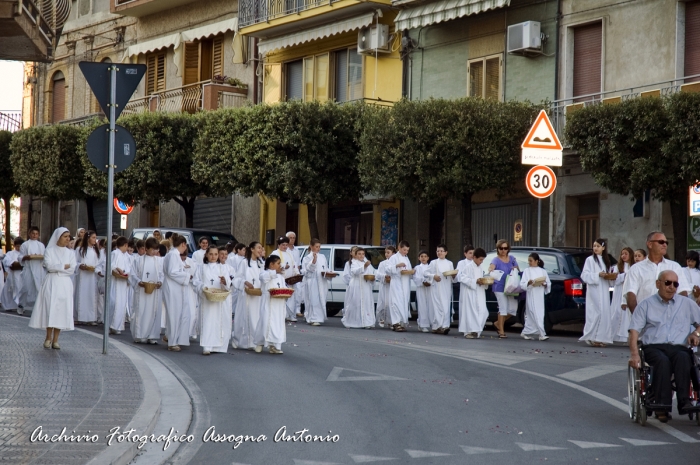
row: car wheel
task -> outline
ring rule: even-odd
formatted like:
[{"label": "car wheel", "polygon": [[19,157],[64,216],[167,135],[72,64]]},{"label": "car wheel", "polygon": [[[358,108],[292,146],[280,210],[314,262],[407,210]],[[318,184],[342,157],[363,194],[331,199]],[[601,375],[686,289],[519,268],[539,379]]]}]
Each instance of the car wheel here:
[{"label": "car wheel", "polygon": [[331,306],[327,304],[327,317],[333,317],[339,313],[341,309],[340,307],[332,306]]},{"label": "car wheel", "polygon": [[549,334],[552,332],[553,328],[553,324],[550,320],[549,316],[545,315],[544,322],[544,328],[546,333]]}]

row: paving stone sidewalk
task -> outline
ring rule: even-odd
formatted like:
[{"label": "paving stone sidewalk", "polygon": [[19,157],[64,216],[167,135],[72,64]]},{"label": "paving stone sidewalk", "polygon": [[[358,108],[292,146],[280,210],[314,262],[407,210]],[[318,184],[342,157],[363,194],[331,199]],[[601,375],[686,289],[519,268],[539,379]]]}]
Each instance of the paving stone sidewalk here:
[{"label": "paving stone sidewalk", "polygon": [[[108,447],[106,437],[110,429],[118,426],[123,430],[138,410],[144,396],[144,386],[136,367],[122,352],[111,344],[107,357],[102,354],[102,339],[77,331],[63,331],[60,338],[61,350],[43,349],[45,332],[28,328],[28,318],[17,318],[0,311],[0,464],[84,464]],[[65,426],[67,434],[97,434],[100,440],[94,444],[81,442],[31,443],[29,438],[38,426],[50,436],[59,434]]]}]

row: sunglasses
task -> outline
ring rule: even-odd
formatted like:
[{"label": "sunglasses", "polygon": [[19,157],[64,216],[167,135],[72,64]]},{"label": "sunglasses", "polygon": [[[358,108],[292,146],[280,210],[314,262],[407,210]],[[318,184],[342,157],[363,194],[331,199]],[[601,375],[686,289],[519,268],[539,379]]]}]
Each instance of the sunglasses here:
[{"label": "sunglasses", "polygon": [[661,245],[668,245],[669,243],[668,241],[664,240],[652,240],[648,242],[655,242]]},{"label": "sunglasses", "polygon": [[498,247],[498,250],[510,250],[510,248],[508,247]]},{"label": "sunglasses", "polygon": [[664,286],[668,287],[672,285],[673,285],[674,288],[678,288],[679,287],[679,283],[680,282],[667,280],[663,282]]}]

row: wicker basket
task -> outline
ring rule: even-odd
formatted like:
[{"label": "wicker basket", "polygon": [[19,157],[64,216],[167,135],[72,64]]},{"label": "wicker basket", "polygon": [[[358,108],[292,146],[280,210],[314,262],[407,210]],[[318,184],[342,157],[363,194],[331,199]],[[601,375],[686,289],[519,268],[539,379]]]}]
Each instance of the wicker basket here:
[{"label": "wicker basket", "polygon": [[82,268],[83,271],[90,272],[94,272],[96,268],[93,266],[84,265],[84,268]]},{"label": "wicker basket", "polygon": [[113,269],[112,274],[115,278],[120,279],[126,280],[128,279],[128,275],[123,275],[119,273],[115,270],[114,271]]},{"label": "wicker basket", "polygon": [[455,276],[458,274],[458,270],[451,270],[443,272],[443,276],[447,277],[451,276]]},{"label": "wicker basket", "polygon": [[205,296],[208,301],[213,302],[222,302],[226,300],[230,294],[230,291],[212,288],[203,287],[203,291]]},{"label": "wicker basket", "polygon": [[328,271],[330,272],[325,272],[324,275],[327,278],[334,278],[338,276],[338,273],[332,272]]},{"label": "wicker basket", "polygon": [[537,287],[541,286],[546,282],[546,278],[544,277],[538,277],[533,280],[533,284],[532,285],[533,287]]},{"label": "wicker basket", "polygon": [[608,280],[616,280],[618,276],[618,273],[606,273],[603,275],[603,279]]},{"label": "wicker basket", "polygon": [[155,289],[157,288],[157,283],[151,282],[140,282],[139,285],[140,287],[144,288],[145,293],[148,294],[152,294]]},{"label": "wicker basket", "polygon": [[284,288],[279,288],[277,289],[270,289],[269,291],[271,299],[272,298],[284,299],[288,299],[291,298],[294,293],[294,289]]},{"label": "wicker basket", "polygon": [[254,296],[262,296],[262,291],[260,288],[256,288],[248,289],[250,288],[245,288],[245,292],[247,295]]},{"label": "wicker basket", "polygon": [[413,275],[415,272],[415,270],[411,269],[413,270],[403,270],[399,273],[402,275]]},{"label": "wicker basket", "polygon": [[294,285],[302,281],[303,280],[303,276],[301,275],[296,275],[285,279],[285,283],[288,285]]},{"label": "wicker basket", "polygon": [[375,275],[363,275],[364,280],[370,282],[376,281],[375,280]]},{"label": "wicker basket", "polygon": [[488,276],[481,278],[482,282],[482,285],[490,285],[494,284],[495,280],[495,278]]},{"label": "wicker basket", "polygon": [[28,259],[31,260],[43,260],[44,256],[39,254],[31,254],[33,255],[28,255]]}]

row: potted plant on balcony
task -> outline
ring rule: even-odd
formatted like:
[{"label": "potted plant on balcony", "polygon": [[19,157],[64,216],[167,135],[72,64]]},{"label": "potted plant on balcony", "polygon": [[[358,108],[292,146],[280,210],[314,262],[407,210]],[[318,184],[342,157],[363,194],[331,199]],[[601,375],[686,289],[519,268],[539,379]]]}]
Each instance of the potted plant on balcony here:
[{"label": "potted plant on balcony", "polygon": [[227,79],[230,79],[226,76],[219,75],[215,75],[211,78],[211,82],[215,84],[221,84],[225,83]]},{"label": "potted plant on balcony", "polygon": [[246,90],[248,89],[248,84],[244,83],[244,82],[237,78],[233,78],[229,77],[230,78],[226,78],[224,82],[234,87]]}]

